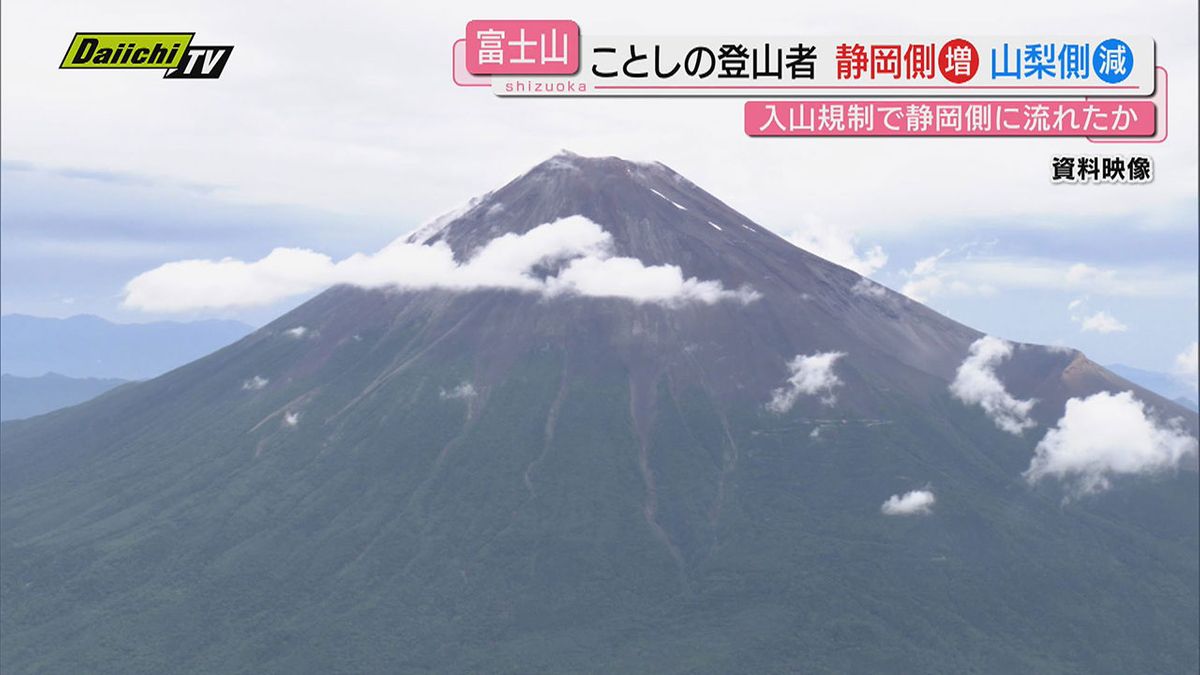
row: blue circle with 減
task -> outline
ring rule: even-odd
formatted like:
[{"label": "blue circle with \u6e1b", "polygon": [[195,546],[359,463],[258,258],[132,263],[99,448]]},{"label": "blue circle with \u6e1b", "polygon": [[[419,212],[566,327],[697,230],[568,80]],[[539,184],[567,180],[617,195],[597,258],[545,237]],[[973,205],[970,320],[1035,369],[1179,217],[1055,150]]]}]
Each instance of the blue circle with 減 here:
[{"label": "blue circle with \u6e1b", "polygon": [[1096,45],[1093,55],[1093,72],[1103,81],[1107,83],[1117,83],[1126,79],[1132,72],[1134,60],[1132,49],[1124,41],[1114,38],[1110,38]]}]

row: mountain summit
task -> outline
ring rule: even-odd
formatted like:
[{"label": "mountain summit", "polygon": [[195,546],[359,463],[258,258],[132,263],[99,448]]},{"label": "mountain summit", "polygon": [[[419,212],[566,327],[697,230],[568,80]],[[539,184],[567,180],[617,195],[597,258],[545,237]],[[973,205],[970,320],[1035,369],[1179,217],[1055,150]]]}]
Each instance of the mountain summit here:
[{"label": "mountain summit", "polygon": [[[410,235],[407,245],[448,246],[461,264],[520,264],[535,286],[392,288],[335,287],[225,349],[163,375],[57,413],[3,425],[0,663],[5,671],[166,672],[1182,672],[1197,668],[1199,498],[1194,458],[1195,415],[1120,378],[1073,351],[993,339],[784,241],[663,165],[563,153]],[[1148,429],[1141,462],[1071,464],[1067,450],[1108,441],[1080,438],[1080,418],[1104,406]],[[583,255],[536,256],[521,247],[577,232],[602,234]],[[673,296],[643,292],[662,279],[694,292]]]}]

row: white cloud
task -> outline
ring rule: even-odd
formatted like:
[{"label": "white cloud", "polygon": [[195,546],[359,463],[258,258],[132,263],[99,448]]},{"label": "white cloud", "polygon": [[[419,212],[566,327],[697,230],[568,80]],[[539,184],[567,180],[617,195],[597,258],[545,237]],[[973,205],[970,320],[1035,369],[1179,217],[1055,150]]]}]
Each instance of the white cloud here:
[{"label": "white cloud", "polygon": [[932,275],[907,282],[902,286],[901,292],[913,300],[919,302],[927,302],[934,297],[943,293],[944,284],[942,276]]},{"label": "white cloud", "polygon": [[1073,300],[1068,305],[1071,321],[1080,324],[1082,332],[1095,332],[1105,334],[1116,332],[1125,332],[1129,327],[1107,311],[1103,310],[1089,313],[1087,309],[1088,300],[1082,298]]},{"label": "white cloud", "polygon": [[983,295],[993,293],[995,288],[986,284],[974,284],[963,280],[957,271],[945,268],[943,261],[952,251],[945,249],[938,254],[919,259],[910,270],[900,273],[908,279],[900,290],[903,294],[918,302],[926,302],[937,296],[946,295]]},{"label": "white cloud", "polygon": [[284,414],[283,423],[285,427],[297,427],[300,417],[300,412],[288,412]]},{"label": "white cloud", "polygon": [[1128,327],[1112,315],[1105,311],[1101,310],[1089,316],[1081,318],[1081,331],[1088,332],[1109,333],[1126,331]]},{"label": "white cloud", "polygon": [[995,372],[995,367],[1012,355],[1013,347],[1009,342],[990,336],[983,336],[971,345],[967,357],[957,370],[955,378],[949,389],[955,397],[967,404],[978,404],[1000,429],[1016,435],[1022,434],[1024,430],[1037,424],[1028,416],[1036,400],[1019,400],[1009,394]]},{"label": "white cloud", "polygon": [[1197,440],[1187,435],[1177,419],[1162,425],[1149,415],[1144,404],[1127,391],[1117,394],[1102,392],[1082,399],[1072,398],[1067,402],[1064,415],[1039,443],[1025,477],[1031,484],[1048,477],[1060,478],[1077,494],[1095,493],[1108,489],[1113,476],[1158,473],[1175,468],[1183,458],[1197,451]]},{"label": "white cloud", "polygon": [[845,356],[845,352],[823,352],[807,356],[798,354],[788,365],[790,374],[785,385],[774,390],[771,401],[766,406],[773,412],[782,414],[790,410],[801,395],[815,395],[822,394],[822,403],[832,405],[836,400],[832,392],[835,387],[840,386],[842,382],[833,371],[834,365],[838,359]]},{"label": "white cloud", "polygon": [[[426,245],[398,239],[375,254],[357,253],[335,263],[330,257],[310,250],[278,248],[258,261],[248,262],[233,259],[173,261],[139,275],[126,284],[123,306],[144,311],[174,312],[201,309],[259,306],[341,283],[377,288],[472,290],[482,288],[509,289],[555,295],[610,297],[671,305],[695,301],[709,304],[724,300],[750,302],[759,296],[751,289],[726,290],[719,282],[685,278],[678,265],[648,266],[633,258],[615,257],[610,252],[611,236],[595,223],[581,216],[573,216],[535,227],[524,234],[509,233],[492,240],[464,263],[457,262],[450,247],[441,241]],[[543,279],[532,274],[535,266],[566,262],[559,275]]]},{"label": "white cloud", "polygon": [[308,330],[305,326],[297,326],[284,331],[285,335],[292,338],[299,339],[305,336]]},{"label": "white cloud", "polygon": [[1194,292],[1197,281],[1195,272],[1171,271],[1156,267],[1129,267],[1104,269],[1081,263],[1070,264],[1056,260],[983,256],[972,254],[953,256],[951,250],[944,250],[938,254],[918,260],[911,269],[901,273],[907,280],[901,292],[919,302],[926,302],[938,296],[989,295],[1002,290],[1026,290],[1076,292],[1118,297],[1167,297]]},{"label": "white cloud", "polygon": [[883,286],[872,281],[864,277],[860,279],[852,286],[851,291],[856,294],[868,297],[880,298],[885,297],[887,293],[887,289]]},{"label": "white cloud", "polygon": [[1110,284],[1116,281],[1117,273],[1113,270],[1100,269],[1083,263],[1075,263],[1068,268],[1065,275],[1066,282],[1071,285],[1084,287]]},{"label": "white cloud", "polygon": [[932,508],[936,502],[936,497],[932,491],[927,489],[910,491],[902,495],[893,495],[881,505],[881,511],[884,515],[895,516],[918,515],[927,515],[932,512]]},{"label": "white cloud", "polygon": [[747,288],[732,291],[726,290],[718,281],[701,281],[695,278],[684,278],[681,269],[674,265],[645,266],[636,258],[620,257],[605,258],[585,257],[573,260],[556,276],[546,282],[546,292],[551,295],[576,294],[591,297],[608,297],[623,298],[639,302],[651,302],[671,305],[695,301],[710,304],[727,299],[749,302],[760,297],[757,293]]},{"label": "white cloud", "polygon": [[[452,222],[473,209],[483,200],[489,197],[493,193],[489,193],[469,198],[466,202],[447,211],[421,225],[403,239],[407,243],[424,244],[439,233]],[[488,216],[492,214],[492,210],[498,207],[502,210],[502,205],[498,203],[489,208]]]},{"label": "white cloud", "polygon": [[936,269],[938,262],[950,253],[950,249],[944,249],[938,254],[921,259],[915,263],[910,273],[914,276],[925,276],[933,273]]},{"label": "white cloud", "polygon": [[187,260],[168,263],[139,275],[126,284],[122,306],[138,310],[171,312],[202,308],[221,308],[263,305],[317,288],[328,277],[332,263],[328,257],[308,250],[277,248],[265,257],[251,264],[228,257],[219,261],[201,260]]},{"label": "white cloud", "polygon": [[243,390],[261,390],[268,384],[269,379],[256,375],[255,376],[243,382],[242,387]]},{"label": "white cloud", "polygon": [[450,391],[442,390],[439,395],[442,400],[451,400],[455,399],[462,400],[472,399],[477,396],[477,392],[472,383],[468,382],[462,382]]},{"label": "white cloud", "polygon": [[1198,359],[1198,351],[1200,351],[1200,343],[1194,342],[1182,352],[1175,357],[1175,373],[1195,386],[1200,376],[1200,359]]},{"label": "white cloud", "polygon": [[935,296],[940,295],[943,287],[943,281],[941,276],[935,275],[931,275],[913,279],[904,284],[901,288],[901,292],[912,300],[919,302],[927,302]]},{"label": "white cloud", "polygon": [[805,217],[802,229],[785,237],[789,242],[813,254],[847,268],[863,276],[869,276],[885,266],[889,258],[880,245],[876,245],[860,252],[857,237],[844,227],[838,227],[821,221],[812,215]]}]

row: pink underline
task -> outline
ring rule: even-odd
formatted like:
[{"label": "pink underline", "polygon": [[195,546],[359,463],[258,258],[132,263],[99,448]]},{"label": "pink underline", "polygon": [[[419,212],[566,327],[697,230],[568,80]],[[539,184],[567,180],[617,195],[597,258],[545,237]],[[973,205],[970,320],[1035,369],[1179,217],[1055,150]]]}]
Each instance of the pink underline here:
[{"label": "pink underline", "polygon": [[1089,143],[1098,144],[1131,144],[1135,143],[1148,144],[1159,144],[1165,142],[1169,135],[1169,73],[1165,67],[1155,65],[1155,84],[1157,90],[1157,70],[1163,70],[1163,105],[1158,109],[1162,110],[1163,134],[1161,138],[1147,140],[1131,139],[1111,139],[1111,137],[1086,137]]},{"label": "pink underline", "polygon": [[778,89],[897,89],[916,90],[939,89],[1018,89],[1036,92],[1048,89],[1088,89],[1101,91],[1123,89],[1139,89],[1137,85],[1102,87],[1087,85],[1063,85],[1051,87],[1034,87],[1015,85],[931,85],[919,86],[897,85],[754,85],[592,85],[596,89],[740,89],[755,90]]}]

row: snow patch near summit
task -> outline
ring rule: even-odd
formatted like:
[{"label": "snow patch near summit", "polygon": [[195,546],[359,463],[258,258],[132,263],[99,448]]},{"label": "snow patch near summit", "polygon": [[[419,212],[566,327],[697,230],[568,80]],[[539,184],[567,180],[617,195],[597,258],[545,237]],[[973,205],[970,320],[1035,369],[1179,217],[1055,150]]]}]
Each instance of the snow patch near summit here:
[{"label": "snow patch near summit", "polygon": [[658,191],[653,188],[647,188],[656,195],[665,200],[669,202],[677,208],[681,210],[687,211],[688,209],[680,204],[674,201],[662,193]]}]

